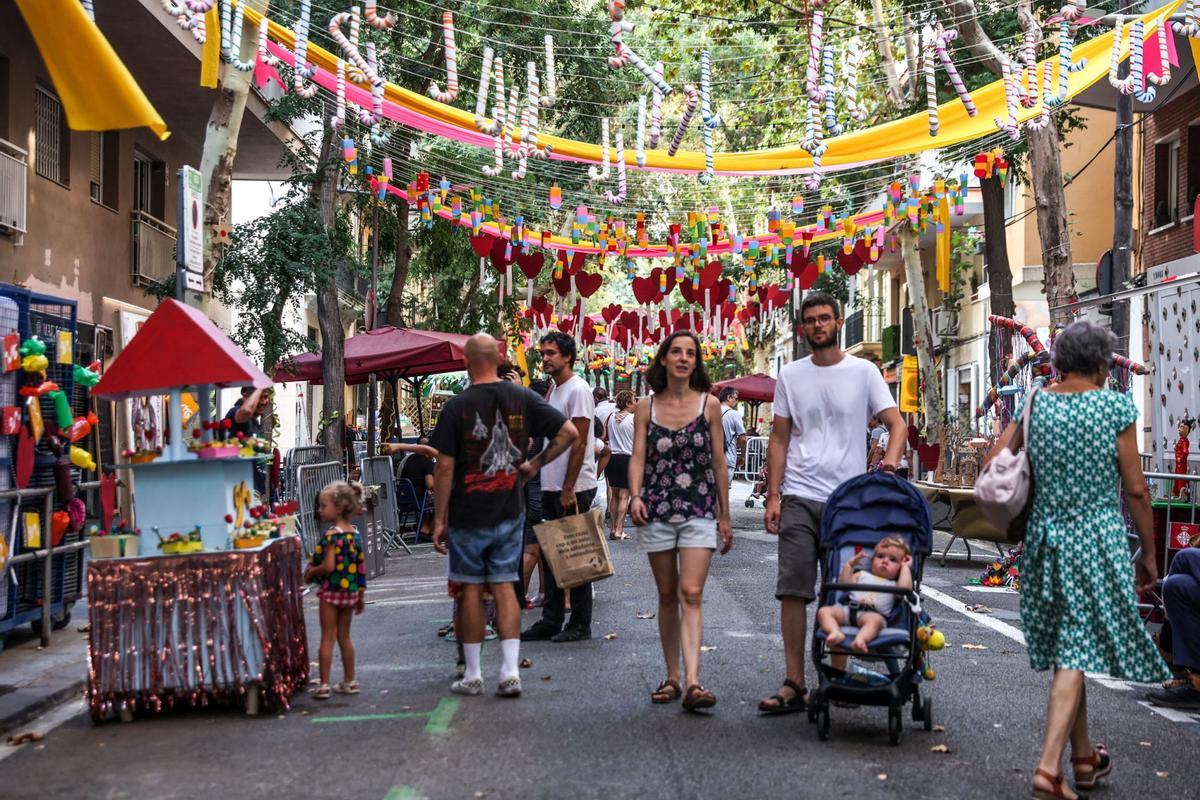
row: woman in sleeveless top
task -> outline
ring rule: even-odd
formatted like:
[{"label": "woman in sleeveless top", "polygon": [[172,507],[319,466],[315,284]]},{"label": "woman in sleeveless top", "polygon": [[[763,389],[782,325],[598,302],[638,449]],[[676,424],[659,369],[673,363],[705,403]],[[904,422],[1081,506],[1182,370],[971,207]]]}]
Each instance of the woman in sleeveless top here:
[{"label": "woman in sleeveless top", "polygon": [[628,465],[631,456],[634,431],[634,397],[632,391],[624,390],[617,393],[615,401],[617,409],[609,418],[604,433],[604,438],[611,449],[611,457],[605,471],[606,478],[615,495],[611,515],[612,525],[610,539],[621,540],[629,538],[624,532],[624,519],[629,501]]},{"label": "woman in sleeveless top", "polygon": [[[704,370],[699,341],[689,330],[673,333],[661,346],[645,378],[655,395],[636,404],[633,450],[629,466],[631,509],[639,550],[647,552],[659,595],[658,624],[668,676],[651,695],[652,703],[669,703],[681,697],[686,710],[711,708],[717,698],[700,684],[699,673],[703,626],[702,605],[703,591],[714,550],[720,545],[723,555],[732,545],[728,500],[728,483],[719,404],[708,395],[712,385]],[[684,667],[684,683],[679,680],[681,653]]]}]

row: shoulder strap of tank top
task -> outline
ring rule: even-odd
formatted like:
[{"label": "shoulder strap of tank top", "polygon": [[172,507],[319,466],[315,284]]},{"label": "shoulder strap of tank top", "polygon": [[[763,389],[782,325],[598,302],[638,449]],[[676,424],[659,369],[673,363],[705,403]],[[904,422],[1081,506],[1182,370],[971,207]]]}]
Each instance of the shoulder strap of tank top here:
[{"label": "shoulder strap of tank top", "polygon": [[701,402],[699,410],[699,416],[703,416],[705,412],[707,402],[708,394],[707,392],[702,392]]},{"label": "shoulder strap of tank top", "polygon": [[649,413],[650,422],[657,424],[654,411],[654,397],[652,394],[649,398],[649,407],[650,415]]}]

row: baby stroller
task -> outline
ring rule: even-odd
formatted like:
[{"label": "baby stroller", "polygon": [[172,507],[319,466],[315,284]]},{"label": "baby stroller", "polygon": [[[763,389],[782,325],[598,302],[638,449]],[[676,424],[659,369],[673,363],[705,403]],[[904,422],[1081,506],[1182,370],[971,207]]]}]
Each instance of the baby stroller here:
[{"label": "baby stroller", "polygon": [[756,500],[765,504],[765,500],[767,491],[767,466],[764,460],[763,466],[760,469],[756,477],[750,493],[745,502],[746,508],[753,508]]},{"label": "baby stroller", "polygon": [[[919,687],[924,653],[917,638],[918,627],[929,619],[920,608],[919,592],[924,561],[932,550],[931,514],[927,502],[911,483],[893,474],[877,472],[856,477],[840,485],[827,500],[822,519],[821,553],[823,577],[818,599],[820,607],[842,601],[843,593],[856,589],[856,585],[836,582],[843,565],[859,549],[870,550],[883,536],[896,535],[907,541],[912,555],[913,592],[895,587],[872,587],[872,591],[886,591],[898,596],[884,628],[869,645],[867,654],[851,653],[851,658],[879,666],[878,672],[848,663],[848,670],[838,670],[826,661],[832,652],[825,646],[825,633],[818,629],[813,637],[812,654],[820,682],[809,704],[809,720],[817,723],[819,738],[824,742],[830,735],[830,701],[888,707],[889,744],[899,744],[903,706],[912,699],[912,720],[923,722],[925,730],[932,730],[931,700],[921,698]],[[847,647],[858,632],[858,627],[841,626]],[[835,655],[851,652],[839,646]]]}]

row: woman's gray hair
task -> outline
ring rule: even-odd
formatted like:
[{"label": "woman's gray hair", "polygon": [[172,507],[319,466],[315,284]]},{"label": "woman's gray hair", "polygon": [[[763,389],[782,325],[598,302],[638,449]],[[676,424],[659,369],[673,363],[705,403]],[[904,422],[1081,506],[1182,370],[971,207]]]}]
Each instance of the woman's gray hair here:
[{"label": "woman's gray hair", "polygon": [[1052,352],[1052,366],[1060,373],[1071,373],[1083,375],[1093,374],[1110,365],[1113,352],[1117,345],[1117,339],[1111,330],[1087,321],[1076,321],[1060,332],[1054,340]]}]

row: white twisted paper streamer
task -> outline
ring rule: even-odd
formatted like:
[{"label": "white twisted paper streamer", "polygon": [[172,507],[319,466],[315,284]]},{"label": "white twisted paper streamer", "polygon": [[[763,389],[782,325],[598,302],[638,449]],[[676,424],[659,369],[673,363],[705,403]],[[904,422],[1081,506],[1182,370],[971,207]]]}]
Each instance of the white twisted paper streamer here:
[{"label": "white twisted paper streamer", "polygon": [[931,49],[926,47],[923,58],[924,64],[925,84],[927,99],[928,128],[930,137],[936,137],[939,131],[940,123],[936,89],[935,71],[936,67]]},{"label": "white twisted paper streamer", "polygon": [[1172,23],[1173,31],[1189,38],[1200,38],[1200,3],[1196,0],[1188,0],[1185,10],[1185,21]]},{"label": "white twisted paper streamer", "polygon": [[824,121],[826,132],[831,136],[839,136],[843,131],[843,127],[836,118],[836,91],[834,81],[834,55],[832,46],[823,49],[822,60],[822,69],[824,104],[825,108]]},{"label": "white twisted paper streamer", "polygon": [[601,125],[601,133],[602,169],[597,169],[594,165],[588,168],[589,179],[593,182],[607,180],[610,176],[610,124],[608,116],[600,119]]},{"label": "white twisted paper streamer", "polygon": [[953,87],[969,116],[973,117],[978,114],[978,110],[974,103],[970,93],[967,89],[961,76],[951,58],[947,45],[958,37],[958,32],[954,30],[948,30],[939,24],[936,29],[934,39],[935,46],[938,57],[951,81]]},{"label": "white twisted paper streamer", "polygon": [[[313,98],[319,89],[315,83],[305,82],[315,74],[316,68],[307,62],[306,58],[308,42],[311,11],[311,0],[301,0],[301,6],[295,29],[295,58],[293,80],[293,89],[296,94],[305,98]],[[189,1],[189,9],[193,5]]]},{"label": "white twisted paper streamer", "polygon": [[557,98],[557,86],[554,42],[551,34],[545,34],[544,43],[546,78],[545,82],[546,94],[539,96],[539,104],[544,108],[549,108],[553,106]]},{"label": "white twisted paper streamer", "polygon": [[344,127],[346,118],[346,64],[344,60],[340,58],[337,61],[336,91],[335,94],[336,100],[335,113],[331,121],[331,126],[334,130],[338,130]]},{"label": "white twisted paper streamer", "polygon": [[627,197],[627,180],[623,131],[619,126],[615,134],[616,158],[616,169],[618,188],[616,193],[607,190],[603,193],[605,198],[611,205],[620,205],[624,203]]},{"label": "white twisted paper streamer", "polygon": [[[1043,84],[1043,103],[1055,108],[1066,102],[1068,89],[1068,78],[1069,74],[1083,69],[1087,63],[1087,59],[1082,59],[1078,62],[1073,61],[1074,35],[1070,21],[1065,19],[1060,24],[1058,46],[1059,50],[1058,87],[1056,94],[1051,94],[1048,87]],[[1063,15],[1068,7],[1064,5]]]},{"label": "white twisted paper streamer", "polygon": [[699,94],[695,88],[689,84],[685,84],[682,88],[685,98],[685,105],[683,114],[676,128],[668,147],[668,156],[673,157],[678,150],[699,104]]},{"label": "white twisted paper streamer", "polygon": [[246,72],[252,71],[256,63],[255,59],[244,60],[240,58],[240,49],[244,25],[244,2],[239,3],[236,10],[231,12],[230,0],[222,0],[219,17],[222,31],[221,57],[239,71]]},{"label": "white twisted paper streamer", "polygon": [[608,58],[609,68],[620,69],[631,63],[654,86],[665,96],[672,92],[670,85],[634,51],[622,41],[623,35],[634,30],[634,25],[624,19],[624,3],[619,0],[609,0],[608,11],[610,18],[610,39],[615,49],[615,55]]},{"label": "white twisted paper streamer", "polygon": [[[652,92],[649,140],[649,147],[653,149],[658,147],[661,139],[662,125],[662,109],[663,93],[655,86]],[[660,78],[663,74],[664,68],[662,61],[657,61],[654,68],[655,72]]]},{"label": "white twisted paper streamer", "polygon": [[636,162],[639,167],[644,167],[646,162],[645,141],[645,128],[647,104],[647,98],[644,94],[639,96],[638,103],[635,140],[635,158]]},{"label": "white twisted paper streamer", "polygon": [[1113,46],[1110,57],[1110,68],[1108,78],[1109,84],[1125,95],[1134,93],[1134,82],[1132,73],[1124,78],[1119,78],[1120,52],[1124,37],[1125,19],[1118,16],[1113,37]]},{"label": "white twisted paper streamer", "polygon": [[1045,129],[1049,123],[1051,115],[1050,111],[1052,107],[1051,101],[1054,97],[1051,93],[1052,79],[1052,62],[1047,61],[1042,64],[1041,73],[1042,106],[1040,115],[1026,122],[1024,127],[1029,131],[1039,131]]},{"label": "white twisted paper streamer", "polygon": [[385,17],[380,18],[377,13],[377,0],[364,0],[363,13],[366,22],[374,28],[380,30],[384,30],[392,28],[396,23],[398,19],[395,13],[388,12]]},{"label": "white twisted paper streamer", "polygon": [[271,67],[276,66],[280,63],[278,58],[271,54],[267,46],[268,40],[268,28],[269,18],[264,14],[260,20],[258,39],[257,58],[264,64]]},{"label": "white twisted paper streamer", "polygon": [[455,34],[453,15],[451,11],[444,11],[442,16],[443,42],[447,75],[447,87],[445,91],[441,90],[436,82],[432,82],[428,89],[429,96],[441,103],[450,103],[456,99],[460,90],[457,66]]},{"label": "white twisted paper streamer", "polygon": [[1019,77],[1015,74],[1013,65],[1008,59],[1004,59],[1001,64],[1005,91],[1006,107],[1008,117],[1006,121],[994,116],[994,121],[998,128],[1008,134],[1011,139],[1016,140],[1020,138],[1020,130],[1017,120],[1017,109],[1019,102]]},{"label": "white twisted paper streamer", "polygon": [[494,58],[494,52],[492,48],[485,45],[482,58],[483,62],[476,97],[476,104],[474,116],[474,122],[477,129],[482,133],[494,134],[498,129],[494,121],[488,122],[485,118],[489,87],[492,77]]}]

